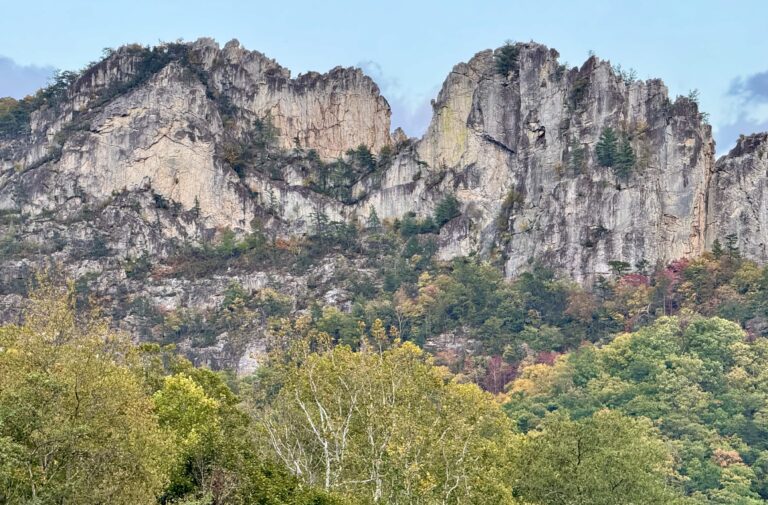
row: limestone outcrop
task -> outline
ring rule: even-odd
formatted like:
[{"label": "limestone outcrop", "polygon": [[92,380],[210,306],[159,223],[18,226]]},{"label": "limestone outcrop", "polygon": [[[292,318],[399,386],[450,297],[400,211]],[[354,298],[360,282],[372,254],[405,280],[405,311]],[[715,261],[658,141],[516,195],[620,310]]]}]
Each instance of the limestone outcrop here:
[{"label": "limestone outcrop", "polygon": [[[146,299],[160,311],[216,306],[230,280],[255,289],[289,290],[295,299],[322,300],[344,307],[344,299],[333,286],[322,292],[310,278],[333,278],[334,270],[359,271],[364,268],[338,256],[308,273],[277,271],[229,272],[183,280],[165,278],[161,266],[149,287],[128,276],[133,261],[149,257],[158,266],[181,250],[212,243],[230,231],[243,238],[256,223],[277,247],[286,248],[310,234],[320,220],[362,226],[373,210],[381,220],[427,219],[450,194],[458,199],[460,214],[439,227],[436,256],[445,259],[475,254],[497,263],[510,278],[540,262],[577,281],[588,282],[609,273],[613,261],[651,264],[699,254],[730,234],[747,257],[768,261],[768,202],[764,196],[768,169],[766,133],[743,138],[734,150],[715,164],[712,133],[691,97],[670,98],[661,80],[640,81],[593,56],[577,69],[560,64],[557,51],[533,42],[484,51],[452,68],[433,104],[433,118],[422,139],[407,139],[400,129],[391,132],[389,105],[374,82],[358,69],[336,68],[324,74],[311,72],[292,79],[289,71],[259,52],[246,50],[235,40],[222,47],[208,39],[149,48],[127,45],[31,103],[28,121],[16,134],[0,136],[0,277],[0,318],[12,318],[31,272],[49,263],[61,264],[71,277],[89,276],[107,302],[116,307]],[[598,144],[609,131],[628,162],[625,170],[598,157]],[[208,347],[205,359],[239,361],[244,351],[226,351],[223,336]],[[117,308],[113,318],[131,330],[138,325]],[[253,342],[249,348],[261,349],[263,342]]]},{"label": "limestone outcrop", "polygon": [[713,243],[717,238],[724,247],[728,237],[744,256],[760,262],[768,262],[768,193],[766,187],[768,183],[768,133],[760,133],[741,137],[736,145],[729,153],[718,160],[709,193],[708,231],[709,229],[708,243]]}]

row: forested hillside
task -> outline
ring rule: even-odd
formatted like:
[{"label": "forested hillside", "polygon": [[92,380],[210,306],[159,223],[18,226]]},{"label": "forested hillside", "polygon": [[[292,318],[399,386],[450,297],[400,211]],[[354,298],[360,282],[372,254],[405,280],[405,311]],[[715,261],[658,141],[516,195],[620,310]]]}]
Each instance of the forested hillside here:
[{"label": "forested hillside", "polygon": [[[766,272],[731,249],[669,266],[649,274],[625,273],[599,284],[592,293],[537,269],[509,284],[490,266],[468,261],[431,265],[391,290],[401,299],[388,311],[365,312],[364,307],[389,307],[386,298],[373,298],[348,314],[326,309],[295,318],[271,318],[269,357],[254,374],[242,377],[195,367],[167,345],[133,343],[95,314],[96,306],[80,311],[74,282],[66,289],[49,277],[38,277],[21,324],[0,329],[0,453],[0,497],[7,503],[263,503],[267,504],[388,503],[654,504],[658,503],[759,504],[768,494],[768,454],[765,413],[768,408],[768,348],[759,323],[765,315]],[[417,346],[434,332],[461,327],[478,344],[477,352],[428,354]]]},{"label": "forested hillside", "polygon": [[420,140],[390,129],[390,106],[372,79],[355,67],[293,76],[275,61],[232,40],[222,48],[211,39],[104,50],[104,57],[77,72],[59,72],[50,85],[25,99],[0,98],[0,504],[71,505],[141,504],[182,505],[492,505],[750,505],[768,501],[768,282],[765,187],[768,136],[749,135],[717,163],[707,115],[699,111],[696,93],[671,98],[660,79],[645,80],[593,55],[578,68],[560,62],[558,52],[536,43],[508,43],[454,66],[432,104],[432,122]]}]

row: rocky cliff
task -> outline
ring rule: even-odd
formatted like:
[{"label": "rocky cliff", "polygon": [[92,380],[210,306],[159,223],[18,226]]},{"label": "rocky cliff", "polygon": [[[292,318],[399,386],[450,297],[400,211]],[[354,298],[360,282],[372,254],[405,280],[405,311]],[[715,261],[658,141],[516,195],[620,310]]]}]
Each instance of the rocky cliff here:
[{"label": "rocky cliff", "polygon": [[736,146],[725,156],[718,160],[709,193],[708,230],[710,243],[717,239],[725,245],[726,237],[735,239],[735,243],[746,257],[762,262],[768,261],[768,194],[766,194],[766,182],[768,182],[768,133],[761,133],[741,137]]},{"label": "rocky cliff", "polygon": [[[448,185],[454,187],[472,217],[467,244],[460,252],[467,255],[473,247],[487,252],[495,244],[506,258],[507,273],[513,276],[533,260],[541,260],[580,280],[608,272],[608,261],[621,260],[633,264],[643,260],[651,262],[699,253],[704,245],[706,194],[713,163],[713,144],[709,127],[702,122],[696,104],[684,97],[671,102],[661,80],[637,81],[616,74],[608,63],[591,57],[580,69],[567,69],[559,64],[556,52],[538,44],[517,45],[515,64],[505,74],[498,71],[492,51],[477,54],[469,63],[456,66],[444,84],[435,106],[435,115],[426,136],[419,142],[419,153],[433,168],[453,173]],[[595,153],[599,136],[608,126],[626,136],[637,156],[632,172],[624,177],[598,163]]]},{"label": "rocky cliff", "polygon": [[[531,42],[483,52],[454,67],[433,104],[434,117],[421,140],[390,134],[390,109],[375,83],[358,69],[336,68],[325,74],[310,73],[291,78],[288,71],[260,53],[244,50],[235,40],[221,48],[209,39],[187,44],[168,44],[154,48],[124,46],[62,84],[16,106],[29,117],[0,138],[0,251],[3,318],[11,318],[32,271],[54,263],[74,278],[87,278],[88,288],[116,308],[114,320],[134,330],[144,303],[160,314],[185,308],[218,307],[233,280],[253,293],[268,289],[289,295],[296,310],[313,300],[343,307],[349,297],[331,281],[339,270],[365,275],[365,266],[341,253],[305,269],[286,270],[278,259],[247,268],[207,271],[177,279],[179,251],[208,251],[211,243],[226,245],[258,228],[280,254],[289,254],[322,226],[364,226],[373,210],[381,221],[427,220],[450,194],[457,198],[460,212],[426,230],[436,235],[437,255],[444,259],[477,254],[502,266],[510,278],[539,261],[581,282],[610,273],[610,262],[654,263],[703,252],[716,238],[735,233],[745,254],[765,260],[765,135],[743,139],[735,150],[715,165],[713,138],[694,101],[681,96],[672,101],[660,80],[638,81],[593,56],[577,69],[561,65],[556,51]],[[227,347],[223,333],[210,341],[212,354],[236,363],[247,347],[263,345],[258,339]],[[609,133],[614,136],[616,162],[601,160],[599,143]],[[153,265],[152,277],[132,275],[139,260]]]}]

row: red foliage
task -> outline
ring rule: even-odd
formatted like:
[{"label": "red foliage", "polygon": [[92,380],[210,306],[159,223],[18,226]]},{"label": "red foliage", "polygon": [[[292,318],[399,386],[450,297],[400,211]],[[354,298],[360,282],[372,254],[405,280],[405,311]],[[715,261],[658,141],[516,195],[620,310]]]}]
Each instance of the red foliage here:
[{"label": "red foliage", "polygon": [[648,286],[650,283],[650,279],[645,275],[638,273],[632,273],[622,276],[618,283],[625,285],[633,287]]},{"label": "red foliage", "polygon": [[683,258],[671,261],[666,268],[666,270],[671,272],[675,274],[681,274],[689,266],[691,261],[687,258]]}]

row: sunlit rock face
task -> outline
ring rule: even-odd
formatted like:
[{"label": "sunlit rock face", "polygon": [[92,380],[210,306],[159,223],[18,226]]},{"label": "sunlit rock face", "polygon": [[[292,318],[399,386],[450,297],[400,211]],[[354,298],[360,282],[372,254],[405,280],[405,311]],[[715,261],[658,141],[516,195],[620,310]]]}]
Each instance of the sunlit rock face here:
[{"label": "sunlit rock face", "polygon": [[[448,184],[475,215],[464,247],[454,247],[448,250],[467,254],[472,247],[487,251],[494,243],[505,257],[509,276],[527,268],[532,261],[542,261],[580,280],[609,272],[608,261],[619,260],[633,264],[643,259],[652,262],[698,253],[704,245],[707,186],[712,172],[713,144],[709,126],[702,123],[696,105],[683,97],[671,103],[661,80],[631,81],[615,74],[609,63],[591,57],[579,70],[560,67],[556,52],[538,44],[521,44],[516,67],[504,75],[496,67],[491,50],[477,54],[469,63],[456,65],[446,81],[435,104],[435,114],[428,131],[419,144],[419,153],[432,167],[453,172]],[[598,165],[594,151],[602,130],[608,126],[628,136],[638,160],[628,178],[617,177],[613,170]]]},{"label": "sunlit rock face", "polygon": [[[309,73],[292,80],[288,71],[260,53],[245,50],[234,40],[223,47],[202,38],[139,84],[105,98],[104,91],[129,82],[141,71],[136,48],[122,47],[74,84],[63,107],[34,113],[31,136],[4,161],[5,179],[24,178],[32,194],[23,204],[28,211],[76,208],[87,199],[103,202],[117,192],[149,190],[186,211],[195,210],[195,222],[172,223],[160,235],[196,237],[205,228],[247,229],[257,207],[265,205],[267,195],[282,208],[284,233],[303,233],[318,207],[335,220],[362,220],[373,207],[381,218],[399,218],[409,211],[426,217],[448,192],[457,195],[464,215],[441,231],[440,256],[446,258],[478,252],[501,257],[510,277],[539,260],[581,281],[607,272],[610,260],[654,262],[699,253],[705,245],[707,189],[713,169],[713,145],[709,127],[702,123],[696,105],[684,97],[671,102],[661,80],[637,81],[617,76],[608,63],[592,57],[579,69],[560,66],[557,52],[535,43],[515,45],[516,61],[507,69],[498,69],[493,51],[485,51],[452,69],[433,105],[434,117],[424,137],[399,152],[383,173],[361,179],[354,188],[356,200],[345,204],[308,190],[301,174],[276,181],[256,174],[240,179],[226,163],[226,134],[243,134],[254,121],[268,117],[276,129],[280,148],[311,150],[329,161],[362,144],[376,153],[391,146],[389,106],[374,83],[358,69],[336,68],[326,74]],[[594,147],[606,126],[629,138],[638,161],[626,178],[597,163]],[[57,159],[46,162],[52,142],[62,142]],[[15,205],[6,193],[5,206]]]}]

